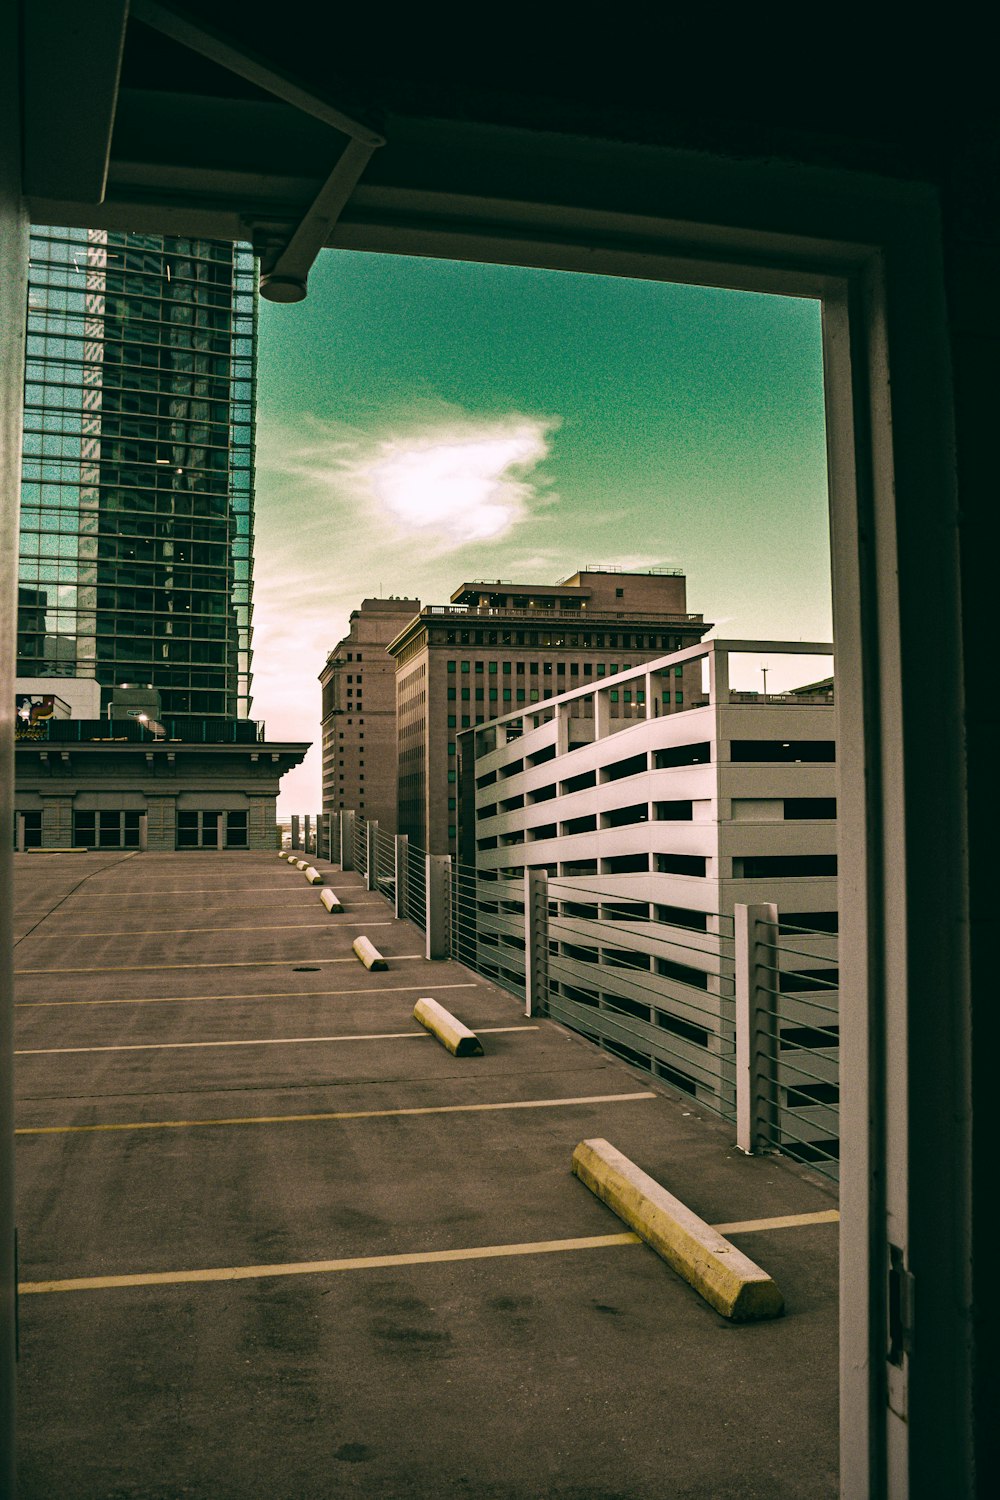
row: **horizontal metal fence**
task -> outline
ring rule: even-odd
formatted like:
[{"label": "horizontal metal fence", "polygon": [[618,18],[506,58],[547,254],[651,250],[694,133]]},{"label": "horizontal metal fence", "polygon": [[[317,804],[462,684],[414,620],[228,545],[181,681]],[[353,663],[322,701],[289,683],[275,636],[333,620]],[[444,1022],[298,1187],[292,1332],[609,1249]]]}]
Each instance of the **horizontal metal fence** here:
[{"label": "horizontal metal fence", "polygon": [[726,1119],[735,1120],[735,1045],[733,925],[731,917],[705,912],[705,929],[681,927],[658,916],[656,904],[587,884],[586,878],[565,877],[548,881],[548,1014],[593,1040],[604,1049],[664,1080]]},{"label": "horizontal metal fence", "polygon": [[499,879],[468,866],[453,864],[451,891],[451,951],[454,958],[520,997],[524,998],[526,969],[525,948],[524,879]]},{"label": "horizontal metal fence", "polygon": [[375,887],[390,901],[395,901],[396,869],[396,845],[395,836],[376,827],[375,834]]},{"label": "horizontal metal fence", "polygon": [[[354,816],[354,867],[428,937],[428,952],[450,956],[525,1001],[531,1012],[549,1015],[608,1052],[668,1083],[726,1121],[735,1122],[738,1143],[745,1151],[781,1151],[836,1181],[839,1174],[839,968],[835,919],[817,927],[781,919],[775,905],[736,906],[734,915],[710,912],[679,913],[636,894],[637,883],[628,879],[594,885],[592,877],[548,877],[541,871],[512,875],[428,858],[423,850]],[[429,886],[428,864],[436,870]]]},{"label": "horizontal metal fence", "polygon": [[426,932],[426,856],[424,851],[413,844],[407,843],[405,856],[407,869],[405,916],[419,928]]},{"label": "horizontal metal fence", "polygon": [[354,822],[353,854],[354,860],[354,868],[358,873],[367,876],[368,863],[367,858],[367,821],[359,815],[355,815]]},{"label": "horizontal metal fence", "polygon": [[780,922],[776,936],[760,943],[757,955],[757,1050],[766,1052],[765,1067],[758,1066],[762,1091],[770,1105],[771,1146],[834,1179],[839,1177],[839,945],[837,933]]}]

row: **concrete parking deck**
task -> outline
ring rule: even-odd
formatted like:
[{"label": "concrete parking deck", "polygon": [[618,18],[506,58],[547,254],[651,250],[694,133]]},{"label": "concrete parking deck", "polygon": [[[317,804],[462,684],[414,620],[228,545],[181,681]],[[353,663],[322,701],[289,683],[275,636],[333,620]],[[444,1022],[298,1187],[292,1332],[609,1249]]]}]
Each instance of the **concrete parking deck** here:
[{"label": "concrete parking deck", "polygon": [[[20,1462],[22,1500],[175,1500],[315,1500],[356,1495],[378,1500],[696,1500],[816,1500],[837,1494],[836,1228],[831,1194],[806,1172],[778,1159],[740,1157],[728,1130],[646,1077],[547,1021],[527,1020],[516,1000],[455,963],[425,961],[421,935],[351,874],[320,869],[344,901],[344,913],[329,916],[300,873],[270,854],[18,855],[16,1042],[19,1054]],[[570,1174],[571,1151],[583,1137],[604,1136],[713,1225],[805,1218],[805,1222],[731,1232],[735,1242],[775,1277],[788,1311],[776,1322],[735,1327],[717,1315]],[[420,995],[434,996],[483,1037],[485,1056],[455,1059],[411,1018]],[[350,951],[364,932],[390,960],[387,972],[367,972]]]}]

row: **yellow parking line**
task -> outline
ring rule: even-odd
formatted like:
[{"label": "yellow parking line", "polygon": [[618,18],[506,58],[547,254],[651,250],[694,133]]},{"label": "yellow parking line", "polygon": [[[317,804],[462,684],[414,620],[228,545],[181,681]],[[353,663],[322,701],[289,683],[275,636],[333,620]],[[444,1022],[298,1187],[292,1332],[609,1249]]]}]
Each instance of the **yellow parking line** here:
[{"label": "yellow parking line", "polygon": [[[177,1050],[211,1048],[283,1045],[297,1045],[427,1037],[431,1034],[425,1030],[396,1033],[345,1034],[308,1037],[294,1037],[173,1042],[157,1044],[121,1044],[35,1049],[16,1049],[14,1056],[45,1056],[90,1053],[125,1052],[145,1052],[157,1050]],[[537,1031],[540,1027],[527,1025],[505,1027],[477,1028],[477,1034],[499,1034],[503,1033]]]},{"label": "yellow parking line", "polygon": [[209,1127],[333,1121],[524,1109],[568,1107],[588,1104],[637,1101],[657,1098],[655,1092],[638,1092],[541,1100],[513,1101],[479,1104],[413,1107],[373,1110],[315,1113],[273,1116],[101,1123],[86,1125],[19,1127],[14,1135],[43,1135]]},{"label": "yellow parking line", "polygon": [[[149,971],[259,967],[275,966],[288,967],[293,960],[286,958],[278,960],[235,961],[226,962],[164,963],[110,966],[24,969],[14,971],[15,975],[36,975],[92,973],[125,973]],[[346,964],[358,963],[353,955],[349,957],[331,958],[304,957],[298,960],[300,965]],[[424,954],[386,955],[390,962],[424,959]],[[393,924],[371,923],[367,926],[389,925]]]},{"label": "yellow parking line", "polygon": [[[216,885],[212,887],[204,888],[191,887],[173,888],[154,887],[134,888],[121,894],[133,898],[141,898],[147,895],[182,894],[214,894],[221,897],[228,895],[240,895],[245,889],[244,885],[234,886],[229,888]],[[256,894],[263,891],[290,891],[298,894],[301,890],[301,881],[298,886],[289,882],[281,885],[265,886],[255,884],[249,894]],[[97,888],[91,885],[91,890]]]},{"label": "yellow parking line", "polygon": [[[228,925],[188,928],[170,927],[136,930],[132,929],[113,931],[106,928],[96,931],[81,931],[59,927],[58,934],[60,938],[98,938],[111,939],[144,937],[150,935],[176,935],[198,933],[234,932],[295,931],[310,929],[327,928],[332,931],[336,930],[328,920],[323,922],[284,924],[253,924],[237,926]],[[370,923],[366,925],[391,925],[391,923]]]},{"label": "yellow parking line", "polygon": [[716,1231],[723,1234],[754,1232],[822,1224],[830,1224],[839,1222],[840,1216],[838,1210],[827,1210],[816,1212],[712,1225]]},{"label": "yellow parking line", "polygon": [[[401,1253],[379,1256],[354,1257],[320,1261],[144,1273],[20,1283],[19,1292],[23,1295],[244,1280],[283,1276],[319,1274],[543,1254],[632,1246],[644,1243],[633,1231],[606,1235],[415,1253]],[[839,1219],[837,1211],[829,1211],[711,1226],[720,1233],[794,1227],[816,1223],[832,1223]]]},{"label": "yellow parking line", "polygon": [[22,1282],[19,1287],[20,1294],[32,1294],[202,1282],[226,1282],[266,1277],[328,1273],[342,1271],[371,1269],[595,1249],[642,1243],[637,1235],[627,1232],[580,1238],[418,1253],[346,1258],[333,1260],[84,1278],[42,1282]]},{"label": "yellow parking line", "polygon": [[[376,991],[370,987],[330,990],[312,990],[224,995],[213,994],[188,996],[138,997],[127,996],[95,1000],[56,1000],[15,1002],[14,1008],[82,1007],[87,1006],[173,1004],[254,1000],[296,999],[307,1000],[315,998],[343,995],[381,995],[389,993],[412,992],[428,988],[425,984],[405,986],[380,986]],[[474,981],[433,985],[435,991],[479,987]]]}]

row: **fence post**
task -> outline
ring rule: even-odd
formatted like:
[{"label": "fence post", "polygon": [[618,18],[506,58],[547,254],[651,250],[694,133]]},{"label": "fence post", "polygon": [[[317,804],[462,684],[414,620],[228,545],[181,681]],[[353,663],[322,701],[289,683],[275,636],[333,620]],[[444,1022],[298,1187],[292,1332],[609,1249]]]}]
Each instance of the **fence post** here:
[{"label": "fence post", "polygon": [[428,855],[425,858],[426,956],[428,960],[449,958],[450,954],[450,907],[451,855]]},{"label": "fence post", "polygon": [[366,866],[365,877],[366,889],[370,891],[376,890],[378,885],[378,824],[377,820],[369,820],[366,825]]},{"label": "fence post", "polygon": [[524,893],[525,919],[525,1015],[544,1015],[548,998],[548,878],[545,870],[526,870]]},{"label": "fence post", "polygon": [[408,906],[408,836],[396,834],[394,838],[394,875],[395,897],[395,918],[400,919],[406,918]]},{"label": "fence post", "polygon": [[294,851],[300,848],[299,840],[300,836],[299,830],[300,824],[300,820],[298,815],[291,815],[291,847]]},{"label": "fence post", "polygon": [[778,925],[778,909],[775,903],[735,904],[735,1010],[737,1147],[749,1155],[776,1146],[777,1106],[777,1022],[775,1016],[777,996],[769,992],[777,989],[776,977],[767,966],[769,953],[775,953]]},{"label": "fence post", "polygon": [[351,810],[342,810],[340,814],[341,832],[341,852],[340,867],[342,871],[351,871],[355,869],[354,858],[354,851],[355,813]]},{"label": "fence post", "polygon": [[311,815],[305,814],[303,822],[303,849],[306,854],[310,853],[311,827]]},{"label": "fence post", "polygon": [[19,813],[16,815],[17,825],[17,851],[24,853],[26,846],[26,821],[24,813]]}]

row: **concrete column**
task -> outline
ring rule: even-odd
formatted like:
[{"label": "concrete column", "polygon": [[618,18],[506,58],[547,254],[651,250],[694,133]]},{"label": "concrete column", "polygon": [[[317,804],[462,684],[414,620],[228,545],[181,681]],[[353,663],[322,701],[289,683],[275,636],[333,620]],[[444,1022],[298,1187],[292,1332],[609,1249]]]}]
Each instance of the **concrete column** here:
[{"label": "concrete column", "polygon": [[41,847],[46,848],[66,848],[70,846],[72,838],[72,796],[68,793],[52,794],[43,792],[42,827]]},{"label": "concrete column", "polygon": [[216,844],[217,849],[221,852],[225,849],[226,817],[225,811],[220,811],[218,815],[217,827]]},{"label": "concrete column", "polygon": [[146,852],[148,849],[148,829],[149,819],[148,812],[145,812],[140,815],[139,826],[139,848],[140,852]]},{"label": "concrete column", "polygon": [[312,852],[311,829],[311,816],[307,813],[304,817],[304,842],[303,844],[304,852],[308,853]]},{"label": "concrete column", "polygon": [[569,749],[570,718],[569,705],[558,705],[556,709],[556,756],[561,756],[567,753]]},{"label": "concrete column", "polygon": [[426,956],[429,960],[449,958],[450,954],[450,891],[452,862],[450,855],[425,855],[426,922]]},{"label": "concrete column", "polygon": [[778,988],[775,974],[766,966],[774,960],[778,926],[778,909],[774,903],[738,904],[734,907],[735,935],[735,986],[737,1146],[748,1155],[775,1147],[777,1120],[777,1045],[776,996],[769,992]]},{"label": "concrete column", "polygon": [[524,904],[525,908],[525,1014],[529,1016],[545,1014],[548,1000],[548,877],[544,870],[526,870],[525,875]]},{"label": "concrete column", "polygon": [[25,850],[25,815],[19,812],[16,816],[16,845],[17,851],[23,853]]},{"label": "concrete column", "polygon": [[594,694],[595,739],[602,739],[610,733],[610,701],[607,689],[600,689]]},{"label": "concrete column", "polygon": [[300,848],[300,820],[298,815],[291,815],[291,847],[294,851]]},{"label": "concrete column", "polygon": [[712,704],[726,704],[729,700],[729,686],[728,657],[727,653],[713,649],[708,652],[709,672],[709,694]]},{"label": "concrete column", "polygon": [[147,795],[147,845],[150,850],[160,852],[173,851],[176,847],[176,796]]}]

